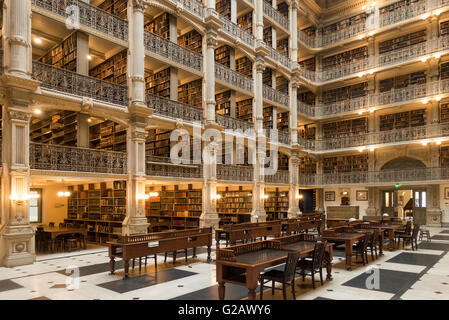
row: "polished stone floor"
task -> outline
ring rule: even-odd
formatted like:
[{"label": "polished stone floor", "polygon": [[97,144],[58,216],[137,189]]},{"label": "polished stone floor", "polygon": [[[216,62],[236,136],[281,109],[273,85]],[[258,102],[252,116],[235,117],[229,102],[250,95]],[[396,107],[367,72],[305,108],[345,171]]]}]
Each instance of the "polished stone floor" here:
[{"label": "polished stone floor", "polygon": [[[109,275],[109,269],[107,248],[90,246],[87,250],[39,256],[34,264],[12,268],[0,268],[0,300],[15,299],[30,300],[87,300],[97,299],[106,300],[114,299],[133,300],[156,299],[180,299],[203,300],[218,299],[218,292],[215,277],[215,264],[206,262],[206,250],[200,250],[195,259],[189,258],[187,262],[180,256],[174,266],[170,257],[164,264],[164,255],[158,256],[158,271],[154,272],[153,260],[148,260],[148,265],[140,271],[137,266],[127,280],[123,280],[123,270],[121,260],[117,264],[117,271],[115,275]],[[304,282],[297,278],[296,293],[297,299],[317,300],[330,299],[368,300],[413,299],[424,299],[428,300],[449,299],[449,230],[438,228],[430,228],[432,238],[431,242],[426,241],[420,242],[418,251],[413,251],[408,247],[390,252],[386,249],[383,256],[370,262],[365,266],[355,263],[352,271],[345,270],[344,253],[335,251],[333,263],[333,280],[327,281],[322,285],[316,281],[316,289],[312,288],[310,277]],[[226,284],[226,299],[245,299],[247,295],[246,287]],[[271,296],[271,290],[267,289],[264,293],[264,299],[282,299],[281,291],[276,291],[275,295]],[[79,275],[79,286],[72,286],[75,282],[69,268],[76,269],[75,273]],[[293,298],[288,290],[288,299]],[[211,254],[215,259],[215,251]]]}]

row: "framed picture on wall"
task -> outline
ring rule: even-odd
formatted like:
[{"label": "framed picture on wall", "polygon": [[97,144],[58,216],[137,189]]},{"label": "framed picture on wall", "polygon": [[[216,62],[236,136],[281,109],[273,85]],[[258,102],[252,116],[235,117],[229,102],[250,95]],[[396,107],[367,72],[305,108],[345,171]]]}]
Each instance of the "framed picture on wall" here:
[{"label": "framed picture on wall", "polygon": [[449,201],[449,187],[446,187],[444,190],[444,199],[448,199]]},{"label": "framed picture on wall", "polygon": [[325,194],[325,201],[335,201],[335,191],[326,191]]},{"label": "framed picture on wall", "polygon": [[368,191],[366,190],[357,190],[356,193],[356,201],[367,201],[368,199]]}]

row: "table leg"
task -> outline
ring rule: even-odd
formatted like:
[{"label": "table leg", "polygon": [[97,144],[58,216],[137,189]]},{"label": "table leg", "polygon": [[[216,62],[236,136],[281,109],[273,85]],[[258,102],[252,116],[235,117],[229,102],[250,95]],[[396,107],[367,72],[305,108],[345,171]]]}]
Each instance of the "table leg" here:
[{"label": "table leg", "polygon": [[51,241],[51,250],[53,254],[55,251],[55,240],[54,237]]},{"label": "table leg", "polygon": [[196,247],[194,247],[193,250],[193,254],[192,258],[194,259],[197,258],[196,253]]},{"label": "table leg", "polygon": [[[208,245],[207,247],[207,251],[208,255],[207,258],[207,262],[210,263],[211,261],[211,245]],[[218,250],[217,253],[218,255]]]},{"label": "table leg", "polygon": [[225,296],[225,282],[219,282],[218,290],[219,298],[220,300],[224,300]]},{"label": "table leg", "polygon": [[394,240],[394,231],[395,230],[391,229],[389,231],[389,243],[390,241],[389,247],[390,251],[394,251],[395,247]]},{"label": "table leg", "polygon": [[86,241],[86,237],[87,236],[83,235],[83,241],[84,249],[87,249]]},{"label": "table leg", "polygon": [[114,274],[115,272],[115,257],[110,257],[110,274]]},{"label": "table leg", "polygon": [[248,292],[248,300],[256,300],[256,294],[255,289],[250,289],[249,287]]},{"label": "table leg", "polygon": [[128,278],[129,270],[129,260],[124,260],[124,270],[125,274],[124,278]]},{"label": "table leg", "polygon": [[383,247],[384,239],[383,230],[380,234],[379,232],[379,238],[380,236],[379,242],[380,240],[379,249],[379,255],[382,256],[383,254]]},{"label": "table leg", "polygon": [[330,247],[325,253],[324,257],[326,264],[326,272],[327,270],[326,280],[332,280],[332,262],[333,258],[332,247]]},{"label": "table leg", "polygon": [[352,251],[352,241],[348,240],[347,240],[345,244],[346,262],[346,268],[347,270],[351,270]]}]

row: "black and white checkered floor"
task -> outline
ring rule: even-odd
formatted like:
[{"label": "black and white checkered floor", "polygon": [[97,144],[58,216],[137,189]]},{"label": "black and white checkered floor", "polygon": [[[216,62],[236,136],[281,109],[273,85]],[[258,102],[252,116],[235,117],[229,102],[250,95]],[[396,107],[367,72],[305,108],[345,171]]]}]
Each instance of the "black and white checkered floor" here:
[{"label": "black and white checkered floor", "polygon": [[[173,267],[170,257],[165,265],[163,255],[158,257],[158,269],[156,273],[151,262],[140,271],[137,265],[129,279],[123,281],[123,272],[121,260],[117,264],[118,270],[115,275],[109,275],[109,261],[106,248],[97,248],[83,251],[43,256],[38,256],[36,264],[12,268],[0,268],[0,300],[16,299],[23,300],[55,300],[89,300],[96,299],[107,300],[114,299],[129,300],[160,299],[164,300],[173,299],[208,300],[219,299],[215,276],[215,263],[206,263],[206,250],[200,250],[197,259],[186,262],[181,257]],[[425,299],[432,300],[449,298],[449,230],[438,228],[430,228],[432,242],[422,241],[417,252],[407,248],[391,252],[386,249],[383,256],[371,262],[367,266],[355,265],[352,271],[345,271],[343,253],[335,252],[333,263],[333,281],[327,281],[321,286],[318,281],[316,290],[311,289],[310,279],[304,283],[298,278],[296,295],[298,299],[345,299],[354,300]],[[247,295],[247,288],[227,284],[226,299],[245,299]],[[67,270],[72,265],[79,273],[79,286],[73,288],[71,284],[77,284]],[[278,298],[278,294],[274,298],[269,291],[263,295],[265,299]]]}]

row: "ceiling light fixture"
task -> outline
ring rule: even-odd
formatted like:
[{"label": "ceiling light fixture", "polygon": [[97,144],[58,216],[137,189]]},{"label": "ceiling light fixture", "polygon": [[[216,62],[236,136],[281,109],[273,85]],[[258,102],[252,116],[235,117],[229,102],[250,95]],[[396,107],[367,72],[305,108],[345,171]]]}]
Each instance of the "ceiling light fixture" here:
[{"label": "ceiling light fixture", "polygon": [[37,37],[34,37],[34,43],[40,45],[38,44],[42,44],[42,42],[41,38]]}]

